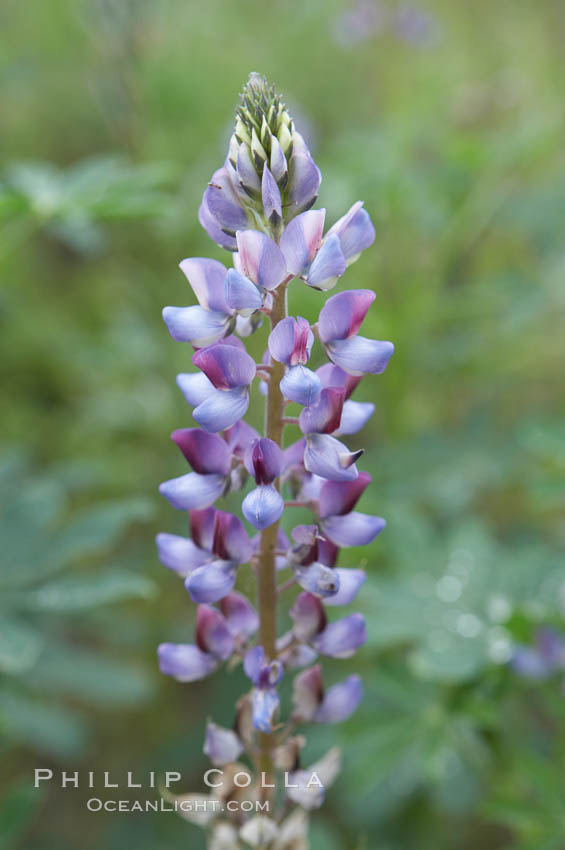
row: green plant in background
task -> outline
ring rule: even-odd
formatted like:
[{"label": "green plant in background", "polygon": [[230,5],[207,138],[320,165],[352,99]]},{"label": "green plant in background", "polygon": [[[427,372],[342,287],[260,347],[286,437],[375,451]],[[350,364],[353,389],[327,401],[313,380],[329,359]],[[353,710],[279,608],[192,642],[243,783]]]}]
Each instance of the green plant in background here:
[{"label": "green plant in background", "polygon": [[[0,457],[0,490],[2,554],[0,572],[0,744],[5,758],[11,749],[22,745],[51,760],[74,760],[92,751],[97,712],[130,709],[147,701],[153,692],[153,680],[145,665],[113,657],[113,645],[96,619],[99,606],[155,596],[155,587],[147,577],[123,566],[128,556],[122,548],[119,567],[111,565],[112,552],[131,526],[146,523],[151,514],[150,504],[134,497],[91,503],[83,499],[96,482],[95,470],[82,463],[50,468],[43,473],[34,472],[25,455],[13,449]],[[20,826],[25,827],[27,808],[35,810],[37,799],[22,776],[3,806],[0,822],[4,824],[2,846],[10,846],[12,829],[16,837]],[[130,645],[126,652],[133,657],[136,646]],[[83,502],[82,507],[71,509],[74,501]]]},{"label": "green plant in background", "polygon": [[42,230],[77,254],[89,257],[99,255],[106,245],[102,224],[117,221],[153,218],[163,214],[171,198],[163,189],[170,182],[174,172],[169,164],[132,165],[118,156],[97,156],[80,161],[65,169],[58,169],[50,162],[18,162],[7,165],[0,183],[0,221],[7,225],[7,237],[3,251],[12,251],[38,230]]}]

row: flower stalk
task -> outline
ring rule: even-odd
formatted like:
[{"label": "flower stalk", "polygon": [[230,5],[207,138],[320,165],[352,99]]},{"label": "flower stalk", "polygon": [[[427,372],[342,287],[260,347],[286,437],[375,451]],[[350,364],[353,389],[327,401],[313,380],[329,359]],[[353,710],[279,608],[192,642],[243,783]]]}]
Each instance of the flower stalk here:
[{"label": "flower stalk", "polygon": [[[349,658],[366,640],[365,618],[355,612],[332,620],[332,606],[349,606],[366,580],[362,569],[336,566],[342,548],[368,544],[384,529],[385,520],[354,511],[371,477],[356,467],[363,450],[351,452],[340,437],[359,432],[374,411],[374,404],[350,399],[364,374],[383,372],[393,352],[392,343],[364,338],[357,333],[375,296],[371,290],[343,291],[326,300],[313,327],[305,318],[288,316],[287,290],[297,279],[321,292],[330,291],[376,235],[369,218],[359,201],[324,234],[325,210],[312,210],[322,176],[279,95],[258,75],[253,73],[242,95],[225,165],[214,173],[204,194],[198,218],[212,240],[234,254],[231,269],[215,260],[188,258],[180,264],[197,298],[198,306],[164,308],[163,317],[173,339],[193,346],[192,362],[200,371],[177,375],[177,382],[200,428],[181,428],[171,435],[193,471],[161,484],[160,491],[176,509],[188,512],[191,538],[159,533],[157,543],[161,562],[184,579],[185,588],[197,607],[195,644],[161,644],[158,651],[161,671],[185,683],[206,677],[225,664],[229,671],[240,664],[252,687],[237,703],[233,730],[208,723],[204,751],[227,778],[210,792],[209,848],[288,850],[307,847],[308,814],[323,803],[325,790],[339,773],[339,754],[335,748],[306,769],[299,755],[306,740],[299,730],[307,723],[334,723],[346,721],[363,699],[362,679],[354,674],[326,689],[318,657]],[[268,814],[219,816],[214,801],[240,800],[245,792],[269,803]],[[266,403],[264,437],[244,421],[255,378]],[[258,533],[252,540],[241,518],[213,506],[229,492],[245,489],[252,482],[241,504],[242,516]],[[266,316],[270,326],[264,358],[257,364],[245,350],[244,338],[259,331]],[[257,578],[256,606],[236,590],[237,575],[248,564]],[[285,508],[300,507],[311,511],[311,525],[296,525],[287,537]],[[277,686],[283,676],[294,674],[291,711],[281,705]],[[282,635],[277,632],[282,593],[290,602],[291,629]],[[255,766],[254,781],[246,792],[234,780],[247,760]],[[314,372],[307,366],[315,339],[330,361]],[[286,425],[298,426],[303,436],[288,446],[283,434]]]}]

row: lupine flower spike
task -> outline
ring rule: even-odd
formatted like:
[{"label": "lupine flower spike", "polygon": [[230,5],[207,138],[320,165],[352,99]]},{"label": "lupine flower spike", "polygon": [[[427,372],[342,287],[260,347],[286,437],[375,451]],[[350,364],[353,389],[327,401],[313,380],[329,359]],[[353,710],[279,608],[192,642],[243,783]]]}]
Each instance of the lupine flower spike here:
[{"label": "lupine flower spike", "polygon": [[[360,431],[374,412],[374,404],[350,399],[363,375],[383,373],[394,350],[391,342],[364,338],[359,332],[376,294],[372,290],[342,291],[326,299],[316,320],[287,315],[287,287],[306,285],[323,293],[334,288],[351,264],[372,244],[376,232],[360,201],[326,230],[326,210],[314,208],[321,179],[320,172],[279,95],[257,74],[252,74],[243,92],[225,162],[209,179],[198,218],[212,240],[231,253],[231,265],[205,258],[187,258],[179,264],[198,302],[195,306],[164,307],[163,318],[173,339],[187,344],[187,362],[197,368],[178,375],[177,382],[199,427],[180,428],[171,435],[191,469],[160,485],[160,491],[176,510],[187,511],[191,537],[160,533],[156,541],[161,562],[183,580],[188,596],[197,604],[194,637],[187,633],[187,644],[161,643],[158,652],[160,671],[182,682],[192,682],[240,664],[251,687],[236,705],[233,730],[208,721],[203,751],[224,777],[207,797],[199,791],[193,798],[211,802],[209,810],[195,812],[194,821],[207,828],[210,849],[256,847],[273,850],[307,848],[308,813],[323,803],[325,789],[339,773],[340,756],[335,747],[310,766],[301,765],[302,727],[308,723],[341,723],[351,716],[364,697],[361,677],[351,673],[333,684],[325,682],[320,658],[349,659],[366,640],[365,620],[359,612],[333,616],[332,608],[350,605],[361,591],[366,573],[355,566],[336,566],[341,548],[369,544],[385,527],[384,519],[355,510],[372,477],[357,467],[363,451],[349,448],[343,439]],[[265,433],[261,435],[244,421],[255,385],[266,397]],[[266,317],[270,323],[260,364],[247,353],[243,340],[260,329]],[[211,804],[242,798],[243,794],[269,805],[260,816]],[[288,536],[280,526],[291,518],[294,505],[304,505],[312,511],[311,525],[297,525]],[[242,490],[241,517],[214,506],[227,493]],[[240,572],[249,588],[249,570],[256,576],[257,594],[253,603],[237,590]],[[277,629],[278,608],[287,596],[291,629],[280,635]],[[283,677],[293,676],[291,709],[279,700],[278,685]],[[330,361],[314,371],[308,364],[315,344]],[[297,425],[303,435],[290,446],[283,433],[287,424]],[[238,770],[247,770],[253,778],[248,788],[237,787],[233,779]],[[296,417],[285,414],[289,402],[302,406]]]}]

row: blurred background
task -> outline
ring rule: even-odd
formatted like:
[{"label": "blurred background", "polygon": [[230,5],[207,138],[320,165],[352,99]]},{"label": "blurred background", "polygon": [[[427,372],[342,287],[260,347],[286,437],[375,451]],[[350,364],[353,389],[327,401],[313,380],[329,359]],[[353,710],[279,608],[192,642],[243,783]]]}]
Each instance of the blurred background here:
[{"label": "blurred background", "polygon": [[[353,661],[328,664],[329,681],[355,669],[364,675],[368,693],[359,712],[343,726],[310,730],[306,764],[336,741],[346,749],[346,768],[313,823],[313,850],[561,850],[565,845],[564,565],[565,447],[563,376],[565,298],[564,7],[560,0],[386,2],[382,0],[288,0],[197,3],[193,0],[52,0],[32,5],[5,0],[0,11],[2,104],[0,195],[1,548],[0,595],[0,847],[4,850],[203,848],[203,834],[173,814],[89,814],[85,807],[89,789],[32,788],[32,768],[126,772],[181,770],[186,790],[199,790],[205,759],[201,752],[206,717],[231,726],[233,701],[244,687],[239,671],[186,687],[157,674],[154,646],[164,640],[191,641],[194,610],[178,578],[159,565],[152,541],[157,530],[186,533],[184,519],[155,494],[158,482],[187,470],[168,433],[193,421],[173,378],[189,366],[190,351],[170,340],[159,314],[163,305],[192,303],[189,289],[176,264],[185,256],[211,255],[226,260],[197,224],[197,208],[207,179],[223,159],[239,90],[252,69],[264,73],[282,92],[324,175],[320,199],[332,221],[362,197],[377,227],[377,242],[347,274],[344,286],[374,288],[378,297],[364,325],[365,335],[394,340],[398,349],[385,375],[364,380],[355,398],[375,400],[378,413],[352,444],[367,447],[363,465],[375,478],[360,508],[387,517],[388,529],[369,549],[347,551],[342,566],[366,565],[370,576],[360,600],[369,622],[369,644]],[[292,307],[313,320],[322,296],[296,284]]]}]

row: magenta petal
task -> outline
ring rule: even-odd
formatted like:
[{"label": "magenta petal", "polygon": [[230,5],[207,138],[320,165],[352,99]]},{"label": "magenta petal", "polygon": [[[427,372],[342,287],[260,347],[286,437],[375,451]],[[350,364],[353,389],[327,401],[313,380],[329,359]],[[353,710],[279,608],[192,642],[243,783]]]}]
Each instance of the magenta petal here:
[{"label": "magenta petal", "polygon": [[342,682],[338,683],[327,690],[320,705],[313,718],[316,722],[335,723],[346,721],[355,711],[363,698],[363,685],[361,679],[358,675],[352,675]]},{"label": "magenta petal", "polygon": [[265,289],[270,290],[275,289],[287,276],[286,262],[281,250],[277,244],[265,234],[255,230],[244,230],[237,233],[237,242],[242,273],[246,277]]},{"label": "magenta petal", "polygon": [[382,518],[354,512],[341,516],[331,516],[321,522],[324,533],[332,542],[341,547],[367,545],[386,527],[386,521]]},{"label": "magenta petal", "polygon": [[307,642],[324,630],[326,626],[327,622],[323,604],[317,596],[310,592],[301,592],[297,597],[294,604],[289,613],[294,622],[293,628],[293,632],[297,640]]},{"label": "magenta petal", "polygon": [[217,510],[215,514],[214,527],[214,534],[212,548],[214,552],[219,558],[232,561],[239,564],[248,562],[253,554],[253,548],[251,540],[241,520],[236,516],[224,511]]},{"label": "magenta petal", "polygon": [[215,561],[194,570],[185,581],[185,586],[192,600],[197,603],[215,603],[232,590],[235,584],[236,572],[233,562]]},{"label": "magenta petal", "polygon": [[158,654],[159,666],[162,673],[169,675],[182,682],[190,682],[204,678],[215,670],[217,666],[217,660],[211,655],[202,651],[196,646],[184,644],[163,643],[158,648]]},{"label": "magenta petal", "polygon": [[212,507],[204,509],[197,509],[189,510],[189,521],[192,538],[195,544],[201,549],[211,552],[213,543],[213,535],[216,510]]},{"label": "magenta petal", "polygon": [[326,345],[326,351],[329,358],[343,369],[353,375],[374,374],[381,374],[385,370],[394,351],[393,343],[386,341],[378,341],[358,336],[349,339],[339,340]]},{"label": "magenta petal", "polygon": [[328,597],[325,601],[325,605],[338,606],[350,604],[355,599],[366,579],[366,574],[362,569],[338,568],[336,570],[339,576],[340,584],[339,591],[334,596]]},{"label": "magenta petal", "polygon": [[347,658],[354,654],[355,650],[365,642],[367,637],[364,617],[360,614],[356,613],[327,625],[323,632],[313,640],[313,646],[322,654],[339,658]]},{"label": "magenta petal", "polygon": [[284,458],[283,453],[279,446],[273,441],[267,438],[261,438],[249,449],[250,461],[250,472],[253,474],[258,485],[266,484],[270,484],[280,475],[283,465]]},{"label": "magenta petal", "polygon": [[[339,548],[332,542],[324,538],[322,538],[317,541],[317,556],[316,560],[323,564],[334,568],[339,552]],[[341,572],[337,570],[339,576],[341,577]]]},{"label": "magenta petal", "polygon": [[296,318],[288,317],[279,322],[272,331],[268,341],[269,351],[274,360],[293,366],[307,363],[314,340],[313,334],[307,321],[301,317]]},{"label": "magenta petal", "polygon": [[217,389],[227,390],[247,386],[252,382],[256,372],[255,362],[242,348],[231,344],[219,343],[199,350],[193,356],[193,364],[202,370]]},{"label": "magenta petal", "polygon": [[320,380],[323,388],[339,387],[343,387],[345,391],[345,398],[348,399],[351,395],[362,379],[362,376],[352,376],[336,365],[330,362],[325,364],[317,369],[316,373]]},{"label": "magenta petal", "polygon": [[318,325],[320,337],[323,342],[347,339],[356,334],[360,327],[370,306],[376,297],[374,292],[370,290],[352,290],[342,292],[329,298],[320,311]]},{"label": "magenta petal", "polygon": [[205,604],[199,604],[197,611],[197,616],[195,634],[197,644],[200,649],[213,655],[220,660],[227,660],[234,651],[234,638],[223,615],[217,610]]},{"label": "magenta petal", "polygon": [[351,453],[343,443],[326,434],[309,434],[306,439],[306,446],[304,454],[304,465],[307,470],[321,477],[331,481],[348,481],[355,480],[359,474],[354,461],[362,454],[362,450]]},{"label": "magenta petal", "polygon": [[201,549],[190,539],[176,535],[164,533],[160,533],[156,537],[159,558],[164,565],[186,578],[194,568],[201,566],[209,560],[210,556],[208,552]]},{"label": "magenta petal", "polygon": [[209,310],[227,314],[232,313],[225,300],[225,280],[227,271],[224,265],[217,260],[201,258],[189,258],[183,260],[179,265],[189,282],[201,307]]},{"label": "magenta petal", "polygon": [[208,433],[196,428],[176,429],[171,435],[171,439],[177,444],[188,462],[192,467],[194,471],[200,474],[218,474],[227,476],[230,470],[231,462],[231,453],[225,441],[217,435]]},{"label": "magenta petal", "polygon": [[296,216],[286,227],[281,237],[280,246],[285,258],[288,272],[296,276],[301,276],[306,272],[313,260],[321,244],[325,217],[325,209],[309,211]]},{"label": "magenta petal", "polygon": [[302,411],[299,417],[299,427],[305,435],[314,433],[323,434],[331,433],[337,429],[341,420],[345,394],[343,388],[331,388],[322,390],[316,402]]},{"label": "magenta petal", "polygon": [[326,481],[322,486],[319,497],[319,516],[323,519],[330,516],[346,514],[353,510],[359,499],[372,480],[370,474],[363,470],[354,481],[346,482],[342,482]]},{"label": "magenta petal", "polygon": [[259,626],[259,618],[257,612],[246,597],[238,592],[232,591],[221,600],[219,604],[221,612],[233,634],[237,636],[249,636],[255,633]]}]

